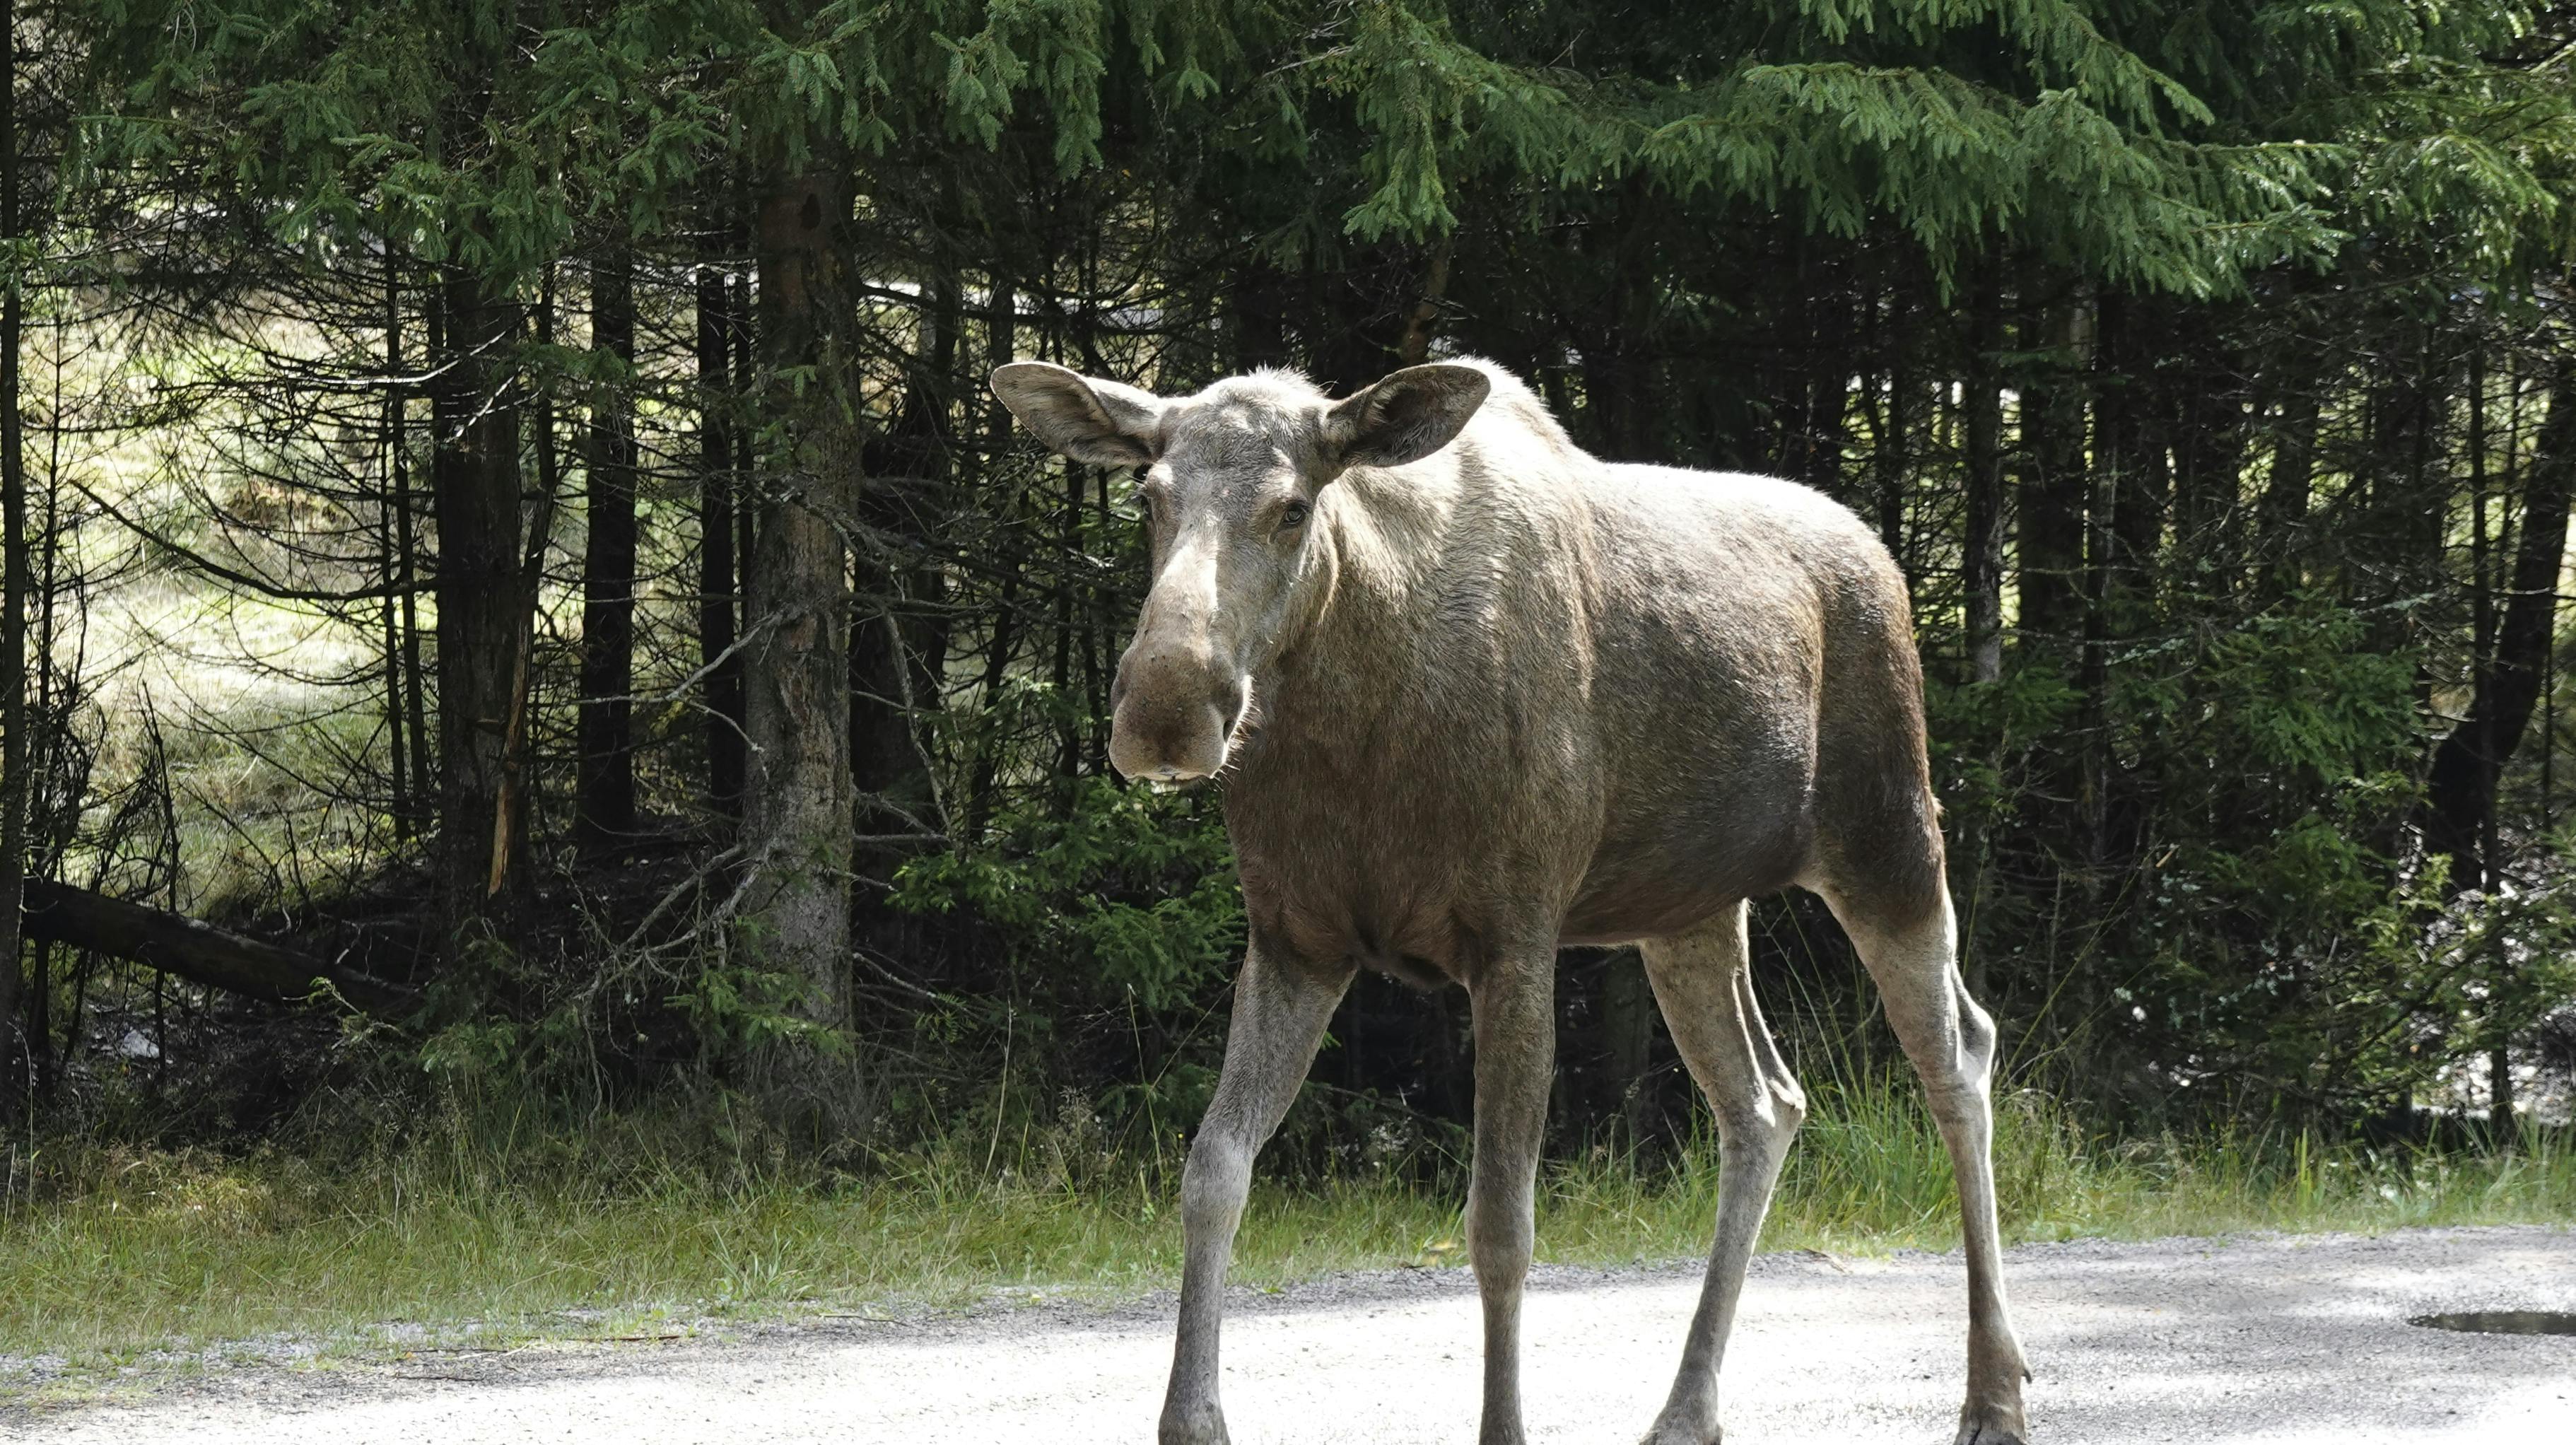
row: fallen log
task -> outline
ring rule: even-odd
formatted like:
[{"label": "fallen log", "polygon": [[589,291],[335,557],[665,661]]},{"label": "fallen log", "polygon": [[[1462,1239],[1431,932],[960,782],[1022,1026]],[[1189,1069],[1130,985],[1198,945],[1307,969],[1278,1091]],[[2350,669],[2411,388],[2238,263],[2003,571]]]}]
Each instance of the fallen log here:
[{"label": "fallen log", "polygon": [[415,1001],[405,990],[288,948],[227,930],[193,918],[53,881],[30,879],[25,883],[24,928],[29,939],[58,942],[133,961],[203,985],[252,997],[288,1002],[306,1002],[326,986],[362,1012],[388,1018],[400,1016]]}]

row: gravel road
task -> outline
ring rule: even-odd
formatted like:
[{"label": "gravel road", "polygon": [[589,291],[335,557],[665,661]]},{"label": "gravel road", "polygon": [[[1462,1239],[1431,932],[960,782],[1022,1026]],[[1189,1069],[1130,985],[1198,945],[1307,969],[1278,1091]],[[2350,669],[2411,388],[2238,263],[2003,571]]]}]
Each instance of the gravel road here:
[{"label": "gravel road", "polygon": [[[1033,1302],[895,1322],[817,1321],[655,1345],[536,1346],[499,1354],[431,1355],[332,1371],[250,1368],[221,1371],[137,1403],[0,1414],[0,1437],[107,1445],[591,1441],[620,1445],[938,1445],[999,1441],[1076,1444],[1149,1441],[1168,1357],[1170,1299],[1114,1307]],[[2408,1316],[2438,1309],[2576,1309],[2576,1232],[2505,1228],[2026,1246],[2010,1252],[2009,1279],[2035,1378],[2028,1400],[2038,1442],[2576,1441],[2576,1337],[2475,1336],[2409,1327]],[[1789,1253],[1758,1258],[1725,1372],[1729,1442],[1947,1442],[1962,1381],[1963,1269],[1956,1255],[1855,1259]],[[1242,1292],[1226,1328],[1226,1402],[1238,1442],[1464,1442],[1472,1439],[1478,1356],[1472,1280],[1463,1268],[1344,1276],[1269,1295]],[[1539,1441],[1632,1442],[1660,1403],[1696,1291],[1696,1271],[1680,1266],[1608,1270],[1542,1268],[1528,1296],[1528,1410]]]}]

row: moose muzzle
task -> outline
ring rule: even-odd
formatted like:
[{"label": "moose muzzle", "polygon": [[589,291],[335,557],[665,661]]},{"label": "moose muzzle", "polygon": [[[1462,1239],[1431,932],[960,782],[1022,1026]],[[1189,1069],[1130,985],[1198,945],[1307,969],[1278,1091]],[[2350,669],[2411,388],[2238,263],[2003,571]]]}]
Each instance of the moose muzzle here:
[{"label": "moose muzzle", "polygon": [[1211,776],[1223,767],[1246,701],[1246,682],[1240,673],[1203,649],[1141,633],[1122,658],[1113,688],[1113,729],[1108,756],[1119,773],[1132,780],[1169,784],[1193,782]]}]

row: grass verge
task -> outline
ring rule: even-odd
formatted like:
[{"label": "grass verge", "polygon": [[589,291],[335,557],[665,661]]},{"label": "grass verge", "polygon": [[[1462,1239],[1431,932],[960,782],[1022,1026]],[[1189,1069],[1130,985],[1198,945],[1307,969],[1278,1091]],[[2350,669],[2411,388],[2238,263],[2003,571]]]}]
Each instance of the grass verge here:
[{"label": "grass verge", "polygon": [[[1182,1247],[1170,1160],[1142,1164],[1095,1152],[1076,1162],[1043,1138],[1000,1166],[981,1148],[929,1151],[853,1177],[706,1156],[627,1124],[532,1141],[461,1129],[330,1163],[274,1150],[241,1158],[70,1145],[20,1160],[0,1216],[0,1397],[29,1398],[234,1354],[328,1360],[431,1345],[628,1334],[653,1325],[958,1303],[997,1291],[1123,1297],[1174,1283]],[[2374,1231],[2423,1224],[2563,1222],[2576,1217],[2576,1159],[2562,1134],[2531,1129],[2510,1148],[2446,1152],[2330,1147],[2307,1135],[2256,1132],[2106,1145],[2083,1139],[2042,1095],[2010,1095],[1999,1110],[1998,1175],[2009,1238],[2141,1237],[2254,1229]],[[1765,1232],[1764,1247],[1863,1253],[1956,1243],[1949,1165],[1911,1087],[1887,1081],[1820,1092]],[[1257,1190],[1237,1247],[1236,1280],[1271,1285],[1339,1270],[1457,1263],[1458,1194],[1392,1173]],[[1538,1229],[1543,1260],[1601,1264],[1690,1257],[1703,1250],[1716,1205],[1715,1148],[1704,1139],[1652,1169],[1605,1150],[1548,1169]]]}]

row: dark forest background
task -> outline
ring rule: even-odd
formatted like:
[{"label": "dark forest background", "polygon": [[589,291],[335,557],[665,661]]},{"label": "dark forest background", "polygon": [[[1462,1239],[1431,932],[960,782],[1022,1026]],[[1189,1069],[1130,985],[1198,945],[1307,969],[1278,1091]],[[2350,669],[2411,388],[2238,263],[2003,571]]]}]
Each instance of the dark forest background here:
[{"label": "dark forest background", "polygon": [[[4,211],[7,624],[0,645],[0,1110],[38,1128],[212,1138],[402,1110],[442,1089],[597,1111],[677,1099],[746,1101],[779,1139],[843,1156],[1076,1107],[1127,1137],[1187,1127],[1212,1081],[1241,918],[1214,798],[1129,790],[1106,768],[1107,685],[1146,578],[1128,476],[1047,457],[982,389],[991,366],[1033,357],[1176,394],[1251,366],[1294,365],[1339,394],[1421,359],[1479,353],[1527,377],[1582,444],[1607,457],[1794,476],[1872,520],[1912,581],[1971,985],[2003,1021],[2009,1070],[2114,1131],[2251,1120],[2383,1129],[2419,1110],[2562,1112],[2576,1025],[2561,579],[2576,472],[2570,9],[2528,4],[2130,0],[1346,0],[597,0],[11,0]],[[1365,977],[1345,1005],[1284,1150],[1302,1167],[1442,1138],[1467,1112],[1463,1001]],[[1631,954],[1565,957],[1558,1147],[1671,1139],[1691,1106]],[[1863,976],[1823,909],[1799,896],[1758,907],[1761,987],[1802,1057],[1889,1056]]]}]

